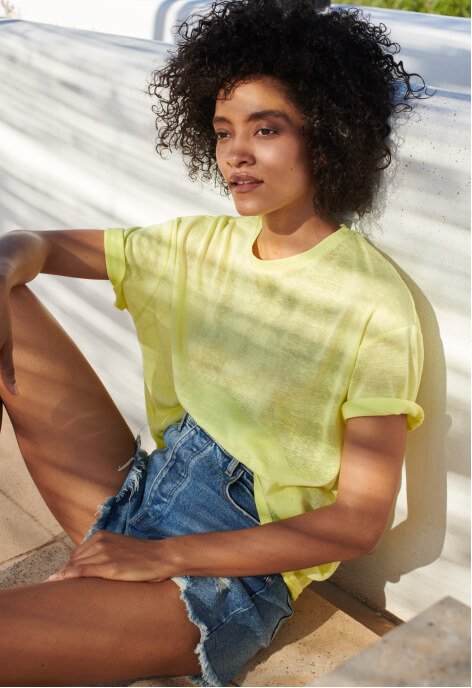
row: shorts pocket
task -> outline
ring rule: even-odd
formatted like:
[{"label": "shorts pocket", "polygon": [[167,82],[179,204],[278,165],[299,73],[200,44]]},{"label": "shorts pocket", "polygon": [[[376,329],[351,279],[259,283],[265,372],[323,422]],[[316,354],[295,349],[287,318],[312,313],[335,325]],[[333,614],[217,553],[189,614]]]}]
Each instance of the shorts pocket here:
[{"label": "shorts pocket", "polygon": [[[168,457],[156,473],[152,475],[146,488],[142,506],[138,512],[130,521],[130,527],[146,532],[148,537],[163,536],[162,522],[175,507],[175,517],[171,515],[167,520],[167,528],[171,528],[173,535],[178,524],[180,512],[184,514],[182,502],[189,501],[192,495],[192,489],[190,484],[193,479],[193,467],[201,458],[211,450],[211,441],[196,450],[189,451],[185,441],[192,431],[189,431],[163,453]],[[177,534],[186,534],[183,530]],[[185,532],[193,532],[189,530]]]},{"label": "shorts pocket", "polygon": [[235,472],[227,481],[225,487],[225,495],[229,503],[249,521],[252,525],[260,525],[260,521],[255,503],[253,489],[253,478],[244,467],[240,466]]}]

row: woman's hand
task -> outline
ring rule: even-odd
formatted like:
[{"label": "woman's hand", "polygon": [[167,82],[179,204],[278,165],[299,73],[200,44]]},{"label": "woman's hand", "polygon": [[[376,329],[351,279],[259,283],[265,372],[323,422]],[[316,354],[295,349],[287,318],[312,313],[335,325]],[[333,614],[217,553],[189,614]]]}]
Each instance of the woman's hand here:
[{"label": "woman's hand", "polygon": [[96,577],[114,580],[159,582],[175,575],[168,556],[170,539],[162,540],[147,540],[105,531],[98,531],[88,540],[74,550],[68,563],[56,574],[50,577],[48,581],[82,577]]},{"label": "woman's hand", "polygon": [[91,279],[107,279],[107,274],[104,249],[104,230],[63,230],[36,232],[17,230],[5,234],[0,237],[0,374],[6,389],[14,395],[18,394],[13,363],[13,348],[10,307],[10,291],[16,286],[23,285],[34,279],[39,272],[58,275]]},{"label": "woman's hand", "polygon": [[9,298],[9,290],[0,278],[0,369],[1,377],[6,388],[10,392],[15,395],[19,394],[15,379],[15,374],[13,362],[13,344],[11,320],[11,314]]}]

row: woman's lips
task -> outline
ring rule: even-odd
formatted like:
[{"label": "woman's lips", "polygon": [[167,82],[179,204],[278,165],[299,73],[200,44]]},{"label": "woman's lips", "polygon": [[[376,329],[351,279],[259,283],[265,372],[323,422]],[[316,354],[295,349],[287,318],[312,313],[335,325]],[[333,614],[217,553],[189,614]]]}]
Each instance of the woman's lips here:
[{"label": "woman's lips", "polygon": [[231,184],[231,188],[233,192],[239,194],[243,193],[247,193],[261,186],[262,182],[254,181],[255,182],[251,182],[237,183]]}]

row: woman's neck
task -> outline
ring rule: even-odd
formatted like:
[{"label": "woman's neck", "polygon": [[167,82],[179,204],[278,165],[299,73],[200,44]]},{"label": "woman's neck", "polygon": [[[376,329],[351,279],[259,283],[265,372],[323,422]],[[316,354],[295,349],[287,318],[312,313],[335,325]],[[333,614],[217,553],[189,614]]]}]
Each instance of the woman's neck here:
[{"label": "woman's neck", "polygon": [[263,216],[262,228],[253,247],[255,256],[263,260],[273,260],[293,256],[308,250],[316,245],[339,228],[339,224],[323,220],[312,212],[306,216],[292,217],[276,217],[272,214]]}]

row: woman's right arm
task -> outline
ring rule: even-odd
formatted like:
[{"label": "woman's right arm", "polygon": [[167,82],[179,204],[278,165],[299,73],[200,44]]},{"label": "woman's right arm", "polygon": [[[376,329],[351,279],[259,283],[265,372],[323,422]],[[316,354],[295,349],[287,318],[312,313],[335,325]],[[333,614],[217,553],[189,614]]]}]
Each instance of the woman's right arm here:
[{"label": "woman's right arm", "polygon": [[0,282],[9,288],[31,281],[39,272],[73,277],[93,279],[107,279],[107,274],[105,260],[103,230],[64,230],[35,232],[22,230],[16,230],[0,236]]},{"label": "woman's right arm", "polygon": [[90,279],[108,279],[105,260],[103,230],[63,230],[38,232],[18,230],[0,236],[0,371],[4,384],[11,393],[17,394],[12,354],[13,349],[9,295],[12,288],[26,283],[34,279],[40,272],[51,274]]}]

